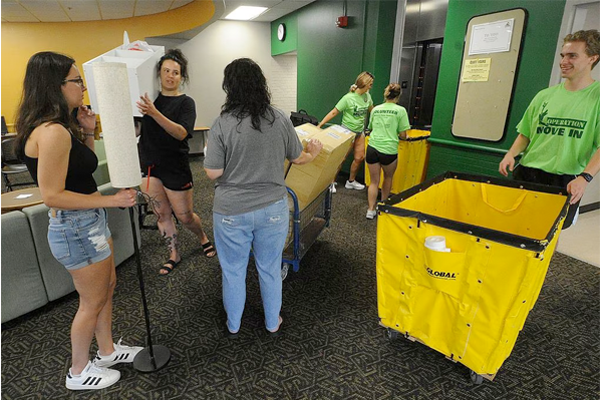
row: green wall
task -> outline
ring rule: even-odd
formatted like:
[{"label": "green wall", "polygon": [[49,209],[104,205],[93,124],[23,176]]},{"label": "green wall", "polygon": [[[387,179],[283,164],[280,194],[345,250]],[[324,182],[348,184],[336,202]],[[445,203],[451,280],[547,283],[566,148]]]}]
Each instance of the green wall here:
[{"label": "green wall", "polygon": [[[297,14],[290,14],[279,19],[271,23],[271,55],[274,56],[297,50],[297,40],[298,36],[297,19]],[[280,23],[286,24],[286,35],[283,42],[278,40],[277,35],[277,29]]]},{"label": "green wall", "polygon": [[[542,1],[538,0],[449,0],[448,11],[432,127],[431,144],[428,177],[450,170],[498,176],[497,165],[516,137],[516,126],[530,101],[538,91],[548,86],[564,8],[565,0]],[[381,103],[383,90],[389,81],[397,4],[397,0],[355,0],[346,2],[349,27],[337,28],[335,22],[343,13],[343,1],[318,0],[272,23],[272,56],[296,50],[298,59],[298,107],[321,119],[332,109],[342,95],[346,93],[358,74],[365,70],[374,73],[376,79],[371,94],[376,105]],[[507,133],[501,141],[494,143],[453,137],[450,129],[456,100],[465,33],[469,19],[475,16],[519,7],[527,9],[528,18],[520,63],[507,125]],[[282,43],[277,40],[276,30],[281,21],[287,25],[287,39]],[[342,171],[348,172],[349,163],[347,159]],[[339,123],[341,119],[337,117],[331,123]]]},{"label": "green wall", "polygon": [[[565,4],[565,0],[542,1],[536,0],[505,0],[501,1],[481,0],[450,0],[448,10],[433,120],[431,139],[432,144],[428,170],[428,178],[449,170],[499,176],[498,165],[504,153],[511,145],[517,134],[516,127],[529,103],[539,90],[548,87]],[[528,14],[521,57],[505,137],[500,141],[495,143],[453,137],[450,129],[452,121],[458,86],[464,39],[468,22],[473,16],[511,9],[520,7],[526,9]]]},{"label": "green wall", "polygon": [[370,92],[375,104],[379,104],[384,102],[383,94],[385,87],[390,83],[390,76],[395,28],[397,3],[396,1],[385,1],[379,2],[367,1],[367,29],[365,33],[365,50],[363,60],[363,68],[373,73],[376,78],[373,88]]},{"label": "green wall", "polygon": [[[340,98],[347,92],[359,73],[366,70],[375,74],[375,82],[371,94],[376,105],[383,102],[383,90],[389,83],[397,4],[397,0],[355,0],[346,2],[349,25],[345,28],[340,28],[335,25],[336,18],[343,15],[343,1],[323,1],[319,0],[304,7],[292,14],[271,23],[272,45],[272,55],[281,54],[283,44],[277,40],[276,34],[277,26],[282,22],[286,23],[289,35],[291,31],[287,21],[291,18],[296,18],[297,38],[297,106],[320,120],[332,109]],[[350,157],[343,166],[343,171],[349,172]],[[330,123],[341,123],[341,117],[337,117]]]}]

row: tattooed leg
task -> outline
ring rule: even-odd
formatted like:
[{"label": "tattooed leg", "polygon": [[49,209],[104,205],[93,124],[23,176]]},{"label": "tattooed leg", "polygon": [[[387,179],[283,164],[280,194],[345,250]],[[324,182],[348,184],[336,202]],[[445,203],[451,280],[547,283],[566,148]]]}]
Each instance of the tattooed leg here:
[{"label": "tattooed leg", "polygon": [[182,224],[199,238],[201,244],[206,244],[209,240],[207,236],[202,227],[201,221],[199,216],[190,209],[180,213],[176,214],[177,217]]},{"label": "tattooed leg", "polygon": [[177,239],[177,233],[173,234],[173,236],[168,236],[167,237],[165,233],[163,233],[163,239],[164,239],[170,254],[172,255],[178,253],[177,244],[178,246]]},{"label": "tattooed leg", "polygon": [[171,236],[167,236],[165,232],[163,232],[163,239],[164,239],[170,254],[169,259],[163,266],[160,270],[159,274],[164,275],[169,274],[178,264],[181,260],[180,256],[178,256],[177,245],[178,245],[177,238],[177,233],[175,233]]},{"label": "tattooed leg", "polygon": [[157,224],[164,241],[169,252],[169,259],[175,262],[180,262],[180,257],[178,249],[178,234],[171,214],[166,215],[164,214],[158,214],[158,219]]}]

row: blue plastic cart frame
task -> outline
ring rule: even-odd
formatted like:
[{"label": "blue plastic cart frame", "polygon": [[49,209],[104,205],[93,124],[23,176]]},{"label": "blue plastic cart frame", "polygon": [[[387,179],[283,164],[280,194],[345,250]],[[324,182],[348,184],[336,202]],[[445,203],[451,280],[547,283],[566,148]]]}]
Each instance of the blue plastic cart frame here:
[{"label": "blue plastic cart frame", "polygon": [[328,186],[320,195],[301,211],[300,210],[297,196],[293,190],[288,187],[287,190],[293,202],[293,209],[290,210],[292,221],[292,239],[283,251],[282,262],[282,280],[286,277],[291,265],[294,272],[298,272],[301,259],[314,243],[324,228],[328,227],[331,219],[331,209],[332,197],[331,186]]}]

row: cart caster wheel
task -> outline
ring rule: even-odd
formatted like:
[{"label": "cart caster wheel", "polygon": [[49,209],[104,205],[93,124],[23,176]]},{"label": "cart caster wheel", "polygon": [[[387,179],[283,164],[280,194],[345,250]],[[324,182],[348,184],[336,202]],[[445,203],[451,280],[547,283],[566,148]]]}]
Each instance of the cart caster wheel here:
[{"label": "cart caster wheel", "polygon": [[281,269],[281,277],[282,281],[285,280],[288,275],[290,264],[286,263],[283,263]]},{"label": "cart caster wheel", "polygon": [[471,369],[470,373],[470,377],[472,382],[476,385],[480,385],[482,384],[484,380],[483,376],[479,375],[473,371]]},{"label": "cart caster wheel", "polygon": [[399,332],[391,328],[387,328],[387,336],[390,341],[393,341],[397,339],[399,335]]}]

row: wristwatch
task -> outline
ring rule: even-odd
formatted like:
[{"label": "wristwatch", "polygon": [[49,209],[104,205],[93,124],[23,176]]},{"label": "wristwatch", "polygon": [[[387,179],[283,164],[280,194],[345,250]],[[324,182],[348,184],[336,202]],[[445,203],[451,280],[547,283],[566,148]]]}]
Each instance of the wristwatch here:
[{"label": "wristwatch", "polygon": [[588,183],[592,181],[594,176],[586,172],[583,172],[579,174],[576,176],[580,176],[584,178]]}]

